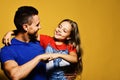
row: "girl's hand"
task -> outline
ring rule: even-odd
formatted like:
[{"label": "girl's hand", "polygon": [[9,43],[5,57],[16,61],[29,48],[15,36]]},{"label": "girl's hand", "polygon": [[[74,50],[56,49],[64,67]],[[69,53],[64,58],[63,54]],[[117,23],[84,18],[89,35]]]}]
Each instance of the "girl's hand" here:
[{"label": "girl's hand", "polygon": [[45,53],[45,55],[49,56],[48,62],[49,61],[55,59],[59,57],[59,54],[55,53]]},{"label": "girl's hand", "polygon": [[12,31],[10,31],[6,33],[2,39],[2,43],[8,46],[9,45],[11,44],[11,40],[12,34],[15,32]]},{"label": "girl's hand", "polygon": [[60,57],[61,54],[53,53],[51,54],[50,55],[50,59],[48,60],[52,60]]}]

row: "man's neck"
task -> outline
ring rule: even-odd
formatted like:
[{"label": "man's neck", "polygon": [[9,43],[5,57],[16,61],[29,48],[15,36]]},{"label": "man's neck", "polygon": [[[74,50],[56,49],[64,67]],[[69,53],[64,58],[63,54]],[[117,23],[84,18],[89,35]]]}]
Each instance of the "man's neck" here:
[{"label": "man's neck", "polygon": [[21,41],[24,42],[28,43],[30,41],[29,36],[25,33],[18,33],[15,37],[16,39]]}]

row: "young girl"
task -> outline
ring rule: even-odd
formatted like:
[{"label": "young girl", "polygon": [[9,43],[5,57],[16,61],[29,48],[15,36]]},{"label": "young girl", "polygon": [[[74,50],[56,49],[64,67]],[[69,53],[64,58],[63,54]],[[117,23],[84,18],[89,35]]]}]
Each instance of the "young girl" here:
[{"label": "young girl", "polygon": [[[59,23],[57,28],[56,28],[54,33],[54,37],[51,37],[46,35],[42,35],[38,36],[37,40],[39,40],[42,47],[43,46],[45,49],[46,53],[51,53],[48,55],[51,55],[51,59],[47,64],[46,62],[46,67],[48,78],[48,80],[74,80],[76,75],[76,73],[80,73],[82,70],[82,56],[80,47],[80,43],[79,32],[77,23],[69,19],[65,19],[63,20]],[[4,38],[4,41],[2,42],[6,43],[10,42],[10,38],[11,34],[15,33],[13,32],[8,32]]]}]

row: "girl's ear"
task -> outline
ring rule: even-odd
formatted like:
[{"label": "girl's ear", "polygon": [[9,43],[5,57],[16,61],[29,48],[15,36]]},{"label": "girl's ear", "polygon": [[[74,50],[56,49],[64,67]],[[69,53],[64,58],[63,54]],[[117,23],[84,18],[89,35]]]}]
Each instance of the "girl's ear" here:
[{"label": "girl's ear", "polygon": [[23,28],[27,33],[28,29],[28,25],[27,24],[23,24]]}]

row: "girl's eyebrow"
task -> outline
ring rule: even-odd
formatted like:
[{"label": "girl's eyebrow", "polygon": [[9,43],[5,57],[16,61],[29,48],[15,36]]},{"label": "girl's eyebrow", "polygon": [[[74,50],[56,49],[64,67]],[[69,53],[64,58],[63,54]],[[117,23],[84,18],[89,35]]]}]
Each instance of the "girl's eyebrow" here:
[{"label": "girl's eyebrow", "polygon": [[[64,29],[64,30],[69,31],[65,26]],[[59,25],[63,27],[61,24]]]}]

